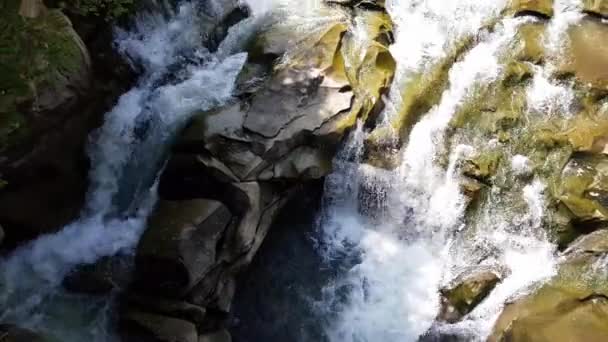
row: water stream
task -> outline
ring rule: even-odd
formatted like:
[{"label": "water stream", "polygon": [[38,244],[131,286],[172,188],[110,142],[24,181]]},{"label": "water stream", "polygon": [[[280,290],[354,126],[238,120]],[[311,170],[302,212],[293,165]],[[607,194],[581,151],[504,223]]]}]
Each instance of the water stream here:
[{"label": "water stream", "polygon": [[[527,180],[508,196],[494,188],[474,227],[465,220],[466,199],[460,187],[461,162],[484,146],[498,142],[447,141],[446,134],[450,121],[464,104],[483,94],[483,90],[504,78],[504,61],[509,55],[519,26],[537,19],[527,17],[501,18],[506,0],[387,0],[386,8],[395,25],[395,42],[390,48],[397,61],[397,71],[380,125],[397,115],[403,100],[399,91],[417,76],[440,62],[464,39],[475,39],[475,44],[450,67],[447,86],[437,104],[416,123],[398,154],[402,163],[394,170],[378,169],[364,163],[363,150],[368,131],[361,122],[347,139],[335,159],[334,172],[326,178],[319,218],[304,243],[308,262],[303,262],[316,277],[295,277],[302,282],[296,304],[308,306],[282,327],[307,328],[307,333],[285,335],[303,342],[322,339],[333,342],[416,341],[430,329],[473,341],[485,339],[506,300],[527,291],[529,286],[555,274],[555,248],[540,228],[544,221],[546,184],[537,178]],[[40,237],[3,259],[0,266],[0,305],[5,309],[0,320],[40,331],[61,341],[112,341],[111,298],[96,298],[67,293],[60,285],[66,274],[77,265],[96,262],[101,257],[133,251],[156,200],[155,180],[163,165],[170,142],[194,113],[213,109],[231,101],[237,77],[247,58],[239,44],[256,30],[256,20],[276,6],[292,6],[292,14],[302,14],[293,1],[248,1],[254,15],[234,26],[215,52],[207,48],[201,20],[222,16],[222,1],[185,2],[165,13],[141,13],[130,30],[116,30],[116,48],[142,72],[136,86],[120,97],[115,107],[105,115],[104,125],[91,135],[88,151],[92,166],[86,203],[80,218],[57,233]],[[438,290],[473,265],[499,269],[506,276],[491,294],[459,324],[434,324],[440,305]],[[572,89],[549,79],[550,70],[537,68],[527,94],[529,115],[568,113]],[[580,4],[572,0],[558,0],[544,43],[546,49],[559,59],[566,29],[580,19]],[[512,154],[510,176],[527,172],[528,157]],[[525,212],[514,213],[510,204],[518,200],[525,202]],[[302,15],[293,17],[312,27],[318,20]],[[447,156],[447,165],[440,163],[441,156]],[[262,334],[250,341],[264,340]]]},{"label": "water stream", "polygon": [[[113,341],[109,318],[111,298],[95,298],[67,293],[60,285],[64,277],[75,266],[94,262],[102,257],[131,252],[145,227],[146,220],[156,200],[155,180],[165,158],[169,144],[192,114],[219,106],[231,100],[237,76],[246,60],[246,53],[236,53],[238,37],[231,37],[229,46],[220,46],[216,52],[210,52],[205,46],[202,18],[222,18],[222,11],[233,10],[212,2],[206,3],[186,2],[174,8],[167,8],[165,13],[140,13],[131,29],[117,31],[115,44],[120,52],[142,71],[136,86],[120,97],[115,107],[106,114],[104,124],[91,135],[88,150],[92,166],[89,177],[90,185],[81,217],[55,234],[43,236],[18,249],[2,261],[0,304],[4,309],[0,319],[5,322],[40,331],[60,341]],[[231,35],[238,35],[244,32],[236,30]]]}]

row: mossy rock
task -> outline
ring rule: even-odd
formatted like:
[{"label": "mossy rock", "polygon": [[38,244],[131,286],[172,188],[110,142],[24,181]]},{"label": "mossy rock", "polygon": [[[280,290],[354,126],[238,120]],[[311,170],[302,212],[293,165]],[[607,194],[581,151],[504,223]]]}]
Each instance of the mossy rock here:
[{"label": "mossy rock", "polygon": [[598,232],[578,239],[566,253],[566,261],[560,266],[556,275],[540,287],[529,294],[507,305],[495,324],[493,331],[488,341],[493,342],[519,341],[542,342],[591,341],[608,341],[608,278],[605,272],[598,271],[597,267],[608,250],[608,238],[605,230]]},{"label": "mossy rock", "polygon": [[[88,53],[83,43],[74,31],[68,18],[58,10],[42,9],[37,18],[27,18],[19,15],[19,0],[6,0],[0,4],[0,87],[0,152],[29,137],[32,133],[32,126],[37,126],[35,115],[40,113],[45,114],[74,99],[77,91],[88,86],[88,76],[90,65]],[[44,121],[50,118],[40,118]]]},{"label": "mossy rock", "polygon": [[465,159],[462,168],[463,174],[469,177],[480,181],[484,183],[489,183],[491,177],[495,175],[503,157],[501,151],[495,149],[482,152],[471,158]]},{"label": "mossy rock", "polygon": [[517,43],[515,49],[514,58],[521,61],[528,61],[534,63],[539,63],[543,61],[545,57],[545,50],[543,42],[543,38],[546,30],[546,23],[542,22],[523,23],[518,29],[517,34]]},{"label": "mossy rock", "polygon": [[516,14],[528,12],[533,12],[543,16],[549,17],[553,17],[553,0],[511,0],[509,6],[509,12]]},{"label": "mossy rock", "polygon": [[559,198],[571,211],[577,219],[584,222],[595,221],[608,222],[608,156],[596,155],[580,155],[571,160],[562,172],[560,183],[557,190]]},{"label": "mossy rock", "polygon": [[583,0],[583,7],[585,11],[599,15],[603,17],[608,17],[608,1],[606,0]]},{"label": "mossy rock", "polygon": [[500,281],[499,275],[491,271],[484,271],[462,276],[455,281],[455,286],[441,290],[442,298],[442,305],[441,312],[438,319],[452,323],[459,321],[465,315],[472,311],[482,300],[486,298],[489,294]]}]

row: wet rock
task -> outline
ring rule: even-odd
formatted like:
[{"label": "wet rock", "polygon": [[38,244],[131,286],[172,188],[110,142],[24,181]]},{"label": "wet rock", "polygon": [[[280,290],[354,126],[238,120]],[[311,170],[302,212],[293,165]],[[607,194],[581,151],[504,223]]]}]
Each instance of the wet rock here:
[{"label": "wet rock", "polygon": [[32,331],[14,326],[15,325],[2,324],[0,327],[0,340],[4,342],[49,342],[50,340]]},{"label": "wet rock", "polygon": [[164,315],[181,319],[191,322],[196,325],[200,325],[205,322],[206,314],[206,309],[188,302],[158,297],[152,297],[134,294],[128,297],[127,302],[130,308],[137,308],[149,312]]},{"label": "wet rock", "polygon": [[67,275],[63,282],[63,287],[70,292],[79,293],[91,294],[95,295],[100,294],[106,294],[114,290],[126,288],[129,280],[132,264],[130,257],[121,255],[110,257],[105,257],[101,259],[94,264],[78,266]]},{"label": "wet rock", "polygon": [[122,317],[122,329],[128,331],[128,336],[133,336],[131,340],[140,341],[171,342],[197,342],[198,338],[197,331],[195,325],[189,322],[182,320],[165,316],[147,313],[131,310]]},{"label": "wet rock", "polygon": [[[6,231],[8,243],[12,245],[58,227],[72,219],[80,208],[86,185],[86,161],[81,150],[90,126],[87,117],[88,113],[72,113],[78,101],[87,93],[91,80],[91,62],[87,48],[72,27],[70,20],[58,10],[46,9],[41,1],[24,1],[8,0],[1,7],[2,35],[0,41],[2,46],[11,46],[4,55],[0,89],[0,177],[5,186],[0,189],[0,219]],[[24,20],[18,14],[19,2],[22,9],[30,19]]]},{"label": "wet rock", "polygon": [[217,201],[202,199],[193,199],[186,201],[162,201],[149,221],[149,225],[142,237],[138,246],[136,260],[135,286],[141,288],[144,292],[180,296],[189,290],[208,273],[217,260],[216,250],[219,242],[232,219],[232,214],[225,205]]},{"label": "wet rock", "polygon": [[[94,32],[107,32],[107,35],[77,35],[70,20],[57,8],[44,8],[41,1],[8,0],[0,4],[0,21],[2,25],[0,45],[13,47],[4,53],[0,86],[0,183],[0,221],[6,232],[5,246],[10,248],[43,234],[53,232],[78,217],[85,197],[89,164],[85,149],[89,133],[100,124],[103,115],[133,79],[133,74],[113,51],[113,59],[108,58],[112,45],[111,24],[102,20]],[[19,4],[35,4],[40,11],[35,18],[24,20],[18,14]],[[87,21],[81,18],[74,21],[74,26],[80,26],[76,21]]]},{"label": "wet rock", "polygon": [[481,153],[474,157],[465,159],[462,166],[462,173],[466,176],[479,181],[485,184],[490,184],[490,178],[495,175],[499,164],[501,160],[501,153],[494,151],[487,151]]},{"label": "wet rock", "polygon": [[[235,292],[237,274],[250,263],[265,237],[276,215],[296,188],[305,181],[321,179],[331,172],[333,157],[344,136],[356,125],[358,118],[365,120],[373,113],[383,91],[391,82],[396,64],[382,40],[386,42],[391,23],[386,13],[360,13],[369,25],[371,40],[360,47],[353,34],[347,34],[348,26],[339,20],[321,24],[294,47],[288,39],[295,32],[278,25],[276,30],[265,31],[251,45],[249,63],[239,77],[239,98],[232,103],[215,111],[196,115],[173,148],[171,157],[161,177],[159,188],[161,201],[154,213],[137,249],[135,281],[126,298],[163,298],[204,308],[205,320],[195,322],[199,331],[214,331],[222,329]],[[125,308],[190,320],[180,310],[170,312],[157,306],[128,300]],[[329,8],[323,8],[337,16],[348,16],[345,11]],[[274,56],[282,55],[280,64],[274,66]],[[345,64],[354,66],[347,75]]]},{"label": "wet rock", "polygon": [[511,0],[510,9],[512,11],[515,13],[526,13],[528,12],[535,13],[541,16],[548,17],[553,17],[553,0]]},{"label": "wet rock", "polygon": [[608,157],[600,155],[577,155],[568,163],[562,172],[557,192],[560,200],[568,207],[578,221],[589,223],[605,222],[608,221]]},{"label": "wet rock", "polygon": [[451,323],[457,322],[474,309],[482,300],[486,298],[489,294],[500,281],[499,275],[492,271],[483,271],[461,276],[453,282],[456,285],[441,290],[442,300],[440,313],[437,319]]},{"label": "wet rock", "polygon": [[225,330],[221,330],[216,332],[204,334],[199,336],[199,338],[198,342],[231,342],[232,340],[231,336],[229,332]]},{"label": "wet rock", "polygon": [[502,341],[602,341],[608,338],[608,299],[607,275],[604,270],[607,251],[605,230],[599,230],[591,234],[578,238],[564,253],[563,263],[559,266],[555,276],[532,289],[528,294],[506,305],[504,310],[496,321],[493,331],[489,338],[489,342]]}]

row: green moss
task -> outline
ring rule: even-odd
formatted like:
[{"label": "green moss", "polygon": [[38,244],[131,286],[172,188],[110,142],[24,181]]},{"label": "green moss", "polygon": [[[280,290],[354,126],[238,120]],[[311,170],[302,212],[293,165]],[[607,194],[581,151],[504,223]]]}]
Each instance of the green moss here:
[{"label": "green moss", "polygon": [[17,143],[28,136],[28,108],[35,109],[37,96],[45,88],[52,88],[64,80],[64,75],[69,75],[80,72],[86,61],[78,41],[68,19],[58,10],[47,10],[39,18],[31,19],[22,17],[18,14],[19,0],[8,0],[0,3],[0,76],[0,147],[0,151]]}]

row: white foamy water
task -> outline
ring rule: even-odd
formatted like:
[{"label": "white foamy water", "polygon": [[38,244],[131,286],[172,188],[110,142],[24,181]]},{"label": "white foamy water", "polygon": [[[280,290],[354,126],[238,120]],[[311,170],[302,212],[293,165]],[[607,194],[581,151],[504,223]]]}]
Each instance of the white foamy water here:
[{"label": "white foamy water", "polygon": [[[155,179],[162,166],[169,143],[192,114],[219,106],[231,100],[237,77],[246,60],[246,54],[212,54],[205,48],[199,15],[201,8],[189,2],[179,6],[173,15],[168,18],[159,14],[143,14],[139,16],[132,30],[117,32],[117,43],[120,52],[142,69],[142,75],[136,86],[121,97],[115,107],[105,115],[104,125],[91,135],[88,151],[92,166],[86,203],[80,218],[57,233],[41,237],[20,248],[3,260],[0,269],[1,284],[0,303],[4,310],[1,316],[1,321],[35,329],[65,341],[106,341],[114,339],[106,329],[108,322],[106,312],[110,306],[107,300],[84,299],[76,295],[65,293],[60,286],[63,278],[74,266],[94,262],[100,258],[122,252],[130,252],[137,242],[145,226],[146,219],[154,205],[156,194]],[[218,8],[206,8],[207,12],[218,12]]]},{"label": "white foamy water", "polygon": [[[438,288],[442,279],[449,246],[449,235],[461,228],[465,201],[460,191],[457,171],[460,160],[473,152],[471,146],[459,145],[451,154],[447,171],[438,166],[435,159],[443,142],[444,133],[452,117],[464,101],[475,98],[476,92],[499,78],[502,68],[499,60],[513,38],[519,20],[509,19],[497,27],[494,33],[486,34],[479,43],[451,68],[448,86],[439,103],[413,128],[408,145],[402,150],[404,163],[394,172],[384,172],[349,161],[347,168],[339,167],[328,183],[330,194],[333,187],[356,188],[352,183],[368,184],[384,177],[388,179],[384,190],[388,192],[388,214],[378,219],[370,219],[359,213],[354,200],[331,203],[325,210],[326,219],[321,227],[327,256],[334,259],[346,255],[359,261],[347,266],[347,271],[325,290],[327,305],[333,309],[335,317],[326,328],[330,341],[413,341],[429,329],[438,311]],[[343,166],[340,156],[336,162]],[[332,183],[335,178],[344,181]],[[353,146],[360,145],[354,140]]]},{"label": "white foamy water", "polygon": [[554,0],[553,5],[554,15],[549,24],[544,39],[544,44],[547,51],[552,58],[559,58],[560,54],[568,47],[569,42],[567,38],[567,31],[570,26],[576,24],[583,16],[582,10],[583,5],[581,0]]},{"label": "white foamy water", "polygon": [[[460,335],[463,340],[482,341],[486,339],[505,303],[532,290],[535,286],[556,273],[556,248],[548,239],[542,227],[546,209],[545,198],[546,185],[539,179],[525,180],[534,170],[534,164],[524,155],[508,155],[507,172],[519,185],[507,191],[492,187],[486,204],[480,209],[479,223],[471,227],[463,221],[466,199],[460,189],[460,161],[487,147],[502,148],[496,139],[483,146],[456,145],[446,148],[445,134],[451,120],[465,102],[473,100],[480,91],[501,80],[504,62],[519,25],[534,19],[526,18],[504,19],[488,32],[479,29],[501,10],[504,3],[480,1],[473,2],[388,1],[387,6],[396,23],[396,44],[390,49],[399,63],[386,115],[399,110],[399,92],[407,83],[411,75],[424,70],[446,56],[447,48],[460,38],[476,34],[477,43],[450,68],[448,86],[440,100],[413,128],[401,152],[403,163],[394,171],[379,170],[359,163],[360,154],[351,152],[361,150],[364,132],[358,132],[346,147],[348,153],[338,156],[336,171],[330,176],[326,185],[326,202],[320,226],[322,254],[330,265],[339,265],[335,280],[324,288],[322,303],[316,303],[327,319],[325,330],[329,341],[415,341],[432,327],[434,332]],[[477,269],[490,269],[501,275],[501,281],[486,299],[458,324],[442,324],[434,321],[439,310],[439,289],[463,273]],[[526,95],[530,113],[569,115],[574,97],[569,86],[556,83],[545,70],[537,70]],[[548,52],[563,42],[563,33],[575,20],[581,8],[563,1],[556,4],[556,18],[551,20],[546,42]],[[375,215],[363,212],[357,202],[362,197],[367,201],[382,197],[382,213]],[[438,162],[447,153],[447,167]],[[376,197],[364,194],[360,191],[376,193]]]},{"label": "white foamy water", "polygon": [[432,66],[445,57],[454,49],[456,44],[476,34],[482,26],[492,20],[504,6],[505,0],[489,1],[461,0],[456,1],[432,0],[388,0],[385,5],[394,23],[395,37],[395,43],[390,47],[390,51],[398,62],[394,80],[389,97],[391,104],[384,115],[390,116],[397,114],[396,110],[401,102],[401,92],[405,85],[412,80],[412,77]]}]

